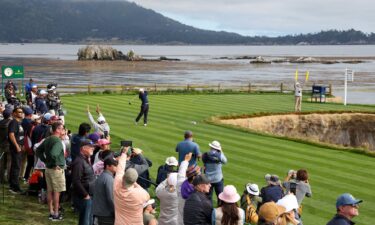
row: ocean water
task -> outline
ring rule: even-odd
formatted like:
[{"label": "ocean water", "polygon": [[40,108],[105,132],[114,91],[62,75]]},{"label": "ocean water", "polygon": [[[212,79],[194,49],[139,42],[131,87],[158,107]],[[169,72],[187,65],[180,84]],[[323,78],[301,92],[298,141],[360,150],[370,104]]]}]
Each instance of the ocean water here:
[{"label": "ocean water", "polygon": [[[147,57],[156,57],[161,56],[174,57],[189,60],[209,60],[216,57],[222,57],[226,56],[230,57],[247,55],[256,56],[274,56],[278,57],[287,56],[337,57],[375,57],[375,45],[333,45],[311,46],[307,45],[295,46],[174,46],[152,45],[112,45],[115,49],[127,52],[132,49],[138,54]],[[77,59],[77,55],[78,49],[86,45],[56,44],[0,44],[0,57],[30,57],[49,58],[67,60],[72,60]]]},{"label": "ocean water", "polygon": [[[344,46],[171,46],[149,45],[115,45],[111,46],[125,53],[132,49],[140,56],[151,59],[163,56],[171,58],[178,58],[185,62],[218,65],[222,65],[218,67],[213,66],[208,68],[191,67],[154,71],[143,71],[135,73],[123,73],[117,69],[77,70],[73,71],[62,68],[51,67],[49,71],[38,71],[38,65],[33,65],[30,75],[49,82],[57,79],[63,84],[85,84],[89,83],[100,84],[116,84],[123,83],[125,79],[127,84],[148,84],[152,83],[175,84],[210,84],[237,85],[246,83],[276,85],[282,82],[289,86],[293,85],[295,72],[298,69],[302,81],[307,70],[310,74],[310,78],[306,86],[310,86],[314,83],[323,85],[334,84],[334,95],[343,97],[343,90],[345,69],[349,68],[355,71],[354,81],[348,83],[348,103],[354,103],[375,104],[375,46],[360,46],[356,45]],[[57,44],[0,44],[0,64],[16,63],[25,58],[55,59],[68,62],[76,60],[78,49],[85,46],[81,45]],[[249,60],[236,60],[218,59],[222,57],[236,58],[242,56],[262,56],[269,59],[296,56],[347,58],[362,58],[366,63],[352,64],[345,63],[331,64],[296,64],[290,63],[259,65],[249,64]]]}]

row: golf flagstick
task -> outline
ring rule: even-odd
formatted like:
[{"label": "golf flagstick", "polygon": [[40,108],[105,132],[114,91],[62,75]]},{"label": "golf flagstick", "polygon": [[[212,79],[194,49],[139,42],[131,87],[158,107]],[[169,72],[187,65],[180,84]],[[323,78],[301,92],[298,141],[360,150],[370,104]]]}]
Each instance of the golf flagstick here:
[{"label": "golf flagstick", "polygon": [[305,82],[307,82],[309,78],[309,71],[307,71],[306,74],[305,78]]}]

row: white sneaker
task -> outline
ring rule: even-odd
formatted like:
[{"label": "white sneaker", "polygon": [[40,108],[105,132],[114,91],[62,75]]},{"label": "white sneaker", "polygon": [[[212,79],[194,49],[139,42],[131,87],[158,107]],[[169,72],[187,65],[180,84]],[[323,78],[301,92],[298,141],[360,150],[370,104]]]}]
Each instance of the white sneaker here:
[{"label": "white sneaker", "polygon": [[147,126],[147,124],[144,124],[144,126]]}]

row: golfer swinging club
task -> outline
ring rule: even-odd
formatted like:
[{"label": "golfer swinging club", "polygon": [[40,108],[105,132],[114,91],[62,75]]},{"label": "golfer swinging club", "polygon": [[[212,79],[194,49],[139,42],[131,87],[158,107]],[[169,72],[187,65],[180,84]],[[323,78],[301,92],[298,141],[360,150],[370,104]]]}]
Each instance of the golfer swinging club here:
[{"label": "golfer swinging club", "polygon": [[136,126],[138,122],[142,116],[143,114],[144,118],[144,126],[147,126],[147,119],[149,108],[148,96],[148,92],[146,91],[142,88],[140,88],[139,91],[139,98],[142,102],[141,106],[140,111],[135,121]]}]

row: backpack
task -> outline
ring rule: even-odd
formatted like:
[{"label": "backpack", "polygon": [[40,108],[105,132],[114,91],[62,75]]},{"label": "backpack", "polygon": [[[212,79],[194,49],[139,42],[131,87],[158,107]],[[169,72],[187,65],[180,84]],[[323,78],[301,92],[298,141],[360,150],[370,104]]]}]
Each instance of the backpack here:
[{"label": "backpack", "polygon": [[167,165],[161,165],[158,169],[156,181],[157,186],[158,185],[166,179],[168,174]]},{"label": "backpack", "polygon": [[39,191],[41,191],[43,182],[43,173],[39,170],[35,170],[30,177],[28,181],[29,184],[28,193],[38,194]]},{"label": "backpack", "polygon": [[[34,169],[46,169],[45,163],[38,157],[37,158],[36,156],[37,160],[34,166]],[[43,143],[45,139],[42,139],[42,140],[35,144],[34,143],[33,151],[34,149],[34,153],[38,147]],[[43,154],[45,154],[44,152]]]},{"label": "backpack", "polygon": [[[137,182],[139,185],[145,189],[149,188],[151,185],[149,173],[149,172],[148,168],[146,171],[141,174],[139,174],[139,178],[138,176]],[[152,161],[145,157],[145,158],[147,162],[149,167],[152,167]]]},{"label": "backpack", "polygon": [[33,153],[33,148],[32,144],[31,137],[33,131],[36,126],[36,124],[35,123],[31,123],[29,128],[30,129],[26,131],[24,139],[24,148],[28,155],[33,155],[34,151]]},{"label": "backpack", "polygon": [[221,163],[221,152],[217,151],[218,152],[205,152],[202,156],[202,161],[204,164],[209,163],[213,164],[217,164]]},{"label": "backpack", "polygon": [[254,205],[252,204],[249,196],[247,194],[246,198],[247,206],[245,212],[245,222],[248,223],[253,224],[257,224],[259,218]]}]

